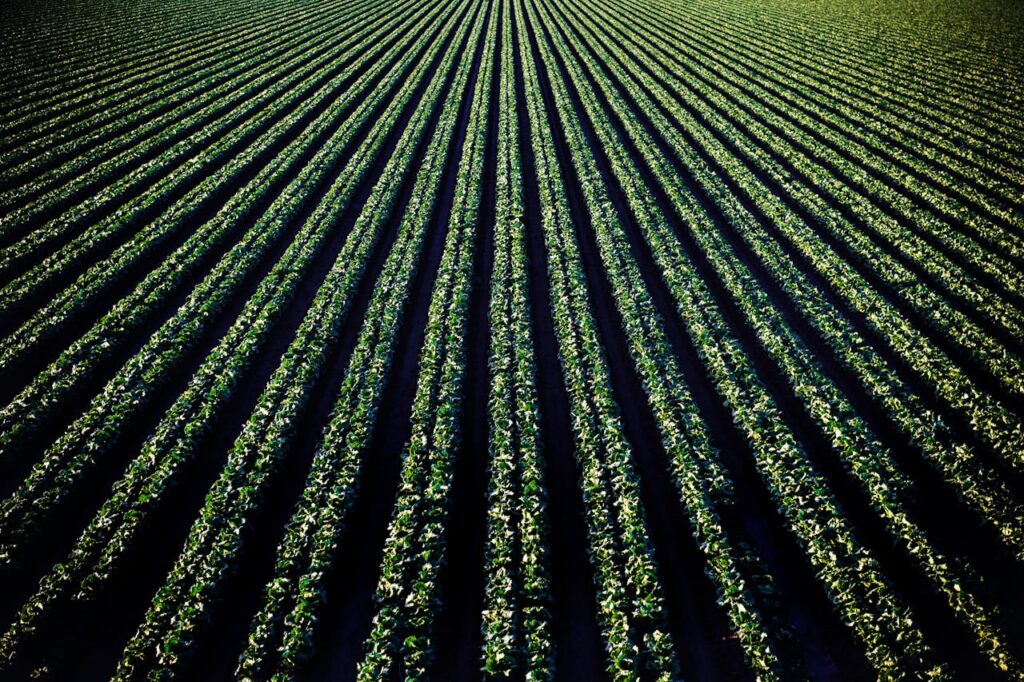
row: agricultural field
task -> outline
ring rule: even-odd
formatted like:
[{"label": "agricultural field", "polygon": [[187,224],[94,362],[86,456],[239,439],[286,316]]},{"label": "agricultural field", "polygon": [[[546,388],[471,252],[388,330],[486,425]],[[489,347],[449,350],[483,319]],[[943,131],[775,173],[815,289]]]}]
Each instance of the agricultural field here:
[{"label": "agricultural field", "polygon": [[989,0],[8,0],[0,11],[0,680],[141,680],[1024,680],[1024,2]]}]

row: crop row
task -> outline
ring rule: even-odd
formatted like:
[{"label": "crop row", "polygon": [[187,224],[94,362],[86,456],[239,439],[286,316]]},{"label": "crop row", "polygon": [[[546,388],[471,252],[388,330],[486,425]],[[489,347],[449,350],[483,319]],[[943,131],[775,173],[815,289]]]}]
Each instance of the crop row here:
[{"label": "crop row", "polygon": [[[324,109],[297,138],[298,142],[283,149],[270,163],[262,167],[255,179],[232,197],[211,220],[192,233],[178,251],[151,273],[137,288],[36,378],[49,384],[33,383],[21,393],[27,402],[16,400],[2,412],[11,417],[12,428],[4,430],[4,446],[17,442],[61,405],[61,396],[69,396],[107,360],[133,329],[138,329],[168,297],[200,269],[205,258],[219,244],[229,243],[240,260],[255,268],[274,241],[274,235],[286,234],[287,220],[272,222],[278,228],[271,232],[246,229],[250,210],[266,202],[266,187],[287,180],[304,167],[298,187],[311,187],[310,178],[323,178],[331,169],[330,164],[304,164],[313,155],[308,146],[333,129],[352,136],[354,129],[339,126],[338,111],[326,105],[338,94],[327,88],[309,106],[318,105]],[[202,312],[211,298],[225,300],[240,284],[247,269],[238,267],[230,260],[221,260],[216,269],[192,293],[193,304],[176,312],[177,328],[201,326],[191,330],[185,338],[192,338],[212,320]],[[121,250],[122,264],[128,264],[127,256],[140,257],[161,235],[158,223],[137,242],[130,242]],[[195,209],[187,204],[165,214],[170,228],[185,229]],[[3,362],[5,366],[30,349],[41,335],[35,330],[23,337],[25,344],[9,346]],[[285,186],[278,203],[290,215],[299,215],[303,206]],[[368,83],[362,82],[335,102],[343,111],[346,101],[351,106],[359,101]],[[214,174],[192,194],[193,201],[201,201],[211,186],[226,179]],[[93,270],[94,282],[102,287],[119,270],[110,267]],[[288,117],[266,133],[270,139],[285,133],[293,120]],[[83,288],[65,304],[72,314],[88,290]],[[58,335],[63,321],[55,317],[47,330]],[[383,73],[389,65],[387,61],[377,61],[374,68]],[[250,149],[243,160],[258,159],[258,149]],[[222,284],[225,276],[234,278],[234,288]],[[47,397],[41,401],[30,397],[39,391]],[[383,101],[386,92],[376,91],[377,102]],[[327,148],[340,155],[344,148]],[[234,243],[227,238],[239,231]],[[264,214],[264,220],[278,217]]]},{"label": "crop row", "polygon": [[[942,154],[940,168],[951,162],[951,169],[963,164],[975,170],[964,176],[976,182],[979,174],[1010,184],[1003,195],[1013,200],[1011,188],[1023,184],[1020,169],[1012,161],[999,162],[985,150],[967,144],[949,130],[930,121],[907,115],[906,108],[880,98],[869,82],[857,77],[838,78],[830,66],[821,63],[824,58],[812,59],[806,53],[795,50],[779,35],[764,36],[762,25],[743,32],[728,22],[714,16],[684,15],[656,5],[641,8],[633,5],[632,11],[641,13],[653,28],[670,31],[698,31],[702,40],[690,42],[727,46],[728,50],[741,50],[762,67],[773,69],[799,84],[805,84],[810,90],[830,100],[833,105],[856,121],[862,121],[866,129],[913,141],[908,150],[927,155]],[[983,187],[996,192],[1001,189],[998,183],[985,182]]]},{"label": "crop row", "polygon": [[428,678],[433,657],[433,622],[441,600],[438,577],[445,560],[454,459],[459,450],[466,349],[465,343],[476,237],[483,221],[480,217],[490,95],[494,79],[495,49],[501,12],[492,1],[468,116],[468,124],[459,161],[452,208],[427,318],[425,337],[419,353],[417,385],[410,416],[411,434],[402,455],[400,481],[381,561],[375,597],[375,613],[357,678],[366,681],[385,678],[398,669],[411,678]]},{"label": "crop row", "polygon": [[[162,30],[170,39],[154,41],[151,33],[141,40],[149,49],[127,49],[127,45],[108,39],[118,33],[107,26],[93,33],[93,39],[98,34],[106,38],[102,46],[94,44],[85,48],[94,69],[85,68],[80,55],[76,55],[68,43],[63,43],[59,52],[62,56],[55,57],[52,43],[39,52],[46,55],[45,59],[31,56],[31,52],[18,58],[23,62],[17,73],[18,84],[11,83],[10,89],[24,91],[5,102],[3,131],[10,131],[46,123],[45,110],[58,104],[64,99],[83,96],[93,89],[98,94],[110,91],[112,85],[135,74],[168,62],[166,49],[188,51],[186,46],[199,42],[215,42],[214,36],[220,36],[225,28],[224,19],[231,19],[230,3],[225,3],[223,14],[217,13],[212,16],[191,12],[185,17],[181,17],[175,25],[197,29],[196,34],[171,38],[175,31]],[[275,7],[252,8],[254,17],[271,18]],[[232,25],[240,27],[247,25],[248,16]],[[93,102],[92,97],[81,102]],[[130,25],[130,19],[123,23]]]},{"label": "crop row", "polygon": [[[126,422],[146,403],[156,387],[168,384],[202,334],[242,287],[248,274],[260,266],[274,245],[289,235],[288,224],[307,209],[295,196],[311,196],[344,158],[359,130],[383,107],[392,86],[402,82],[414,63],[409,55],[391,68],[384,88],[368,98],[357,90],[349,96],[364,97],[350,119],[346,121],[260,217],[256,224],[235,244],[177,312],[110,381],[86,412],[56,441],[17,493],[4,503],[4,538],[26,535],[76,483],[96,461],[116,444]],[[248,302],[243,317],[248,324],[236,324],[221,343],[217,359],[208,358],[197,381],[189,388],[188,410],[173,420],[175,435],[187,424],[196,436],[201,423],[192,420],[210,410],[209,405],[189,403],[209,393],[223,406],[230,397],[230,381],[223,380],[218,362],[230,361],[236,373],[247,365],[266,338],[257,335],[245,346],[247,353],[238,353],[238,345],[256,319],[263,316],[260,326],[268,329],[295,292],[336,222],[326,217],[339,215],[373,165],[376,155],[385,144],[387,129],[378,128],[352,155],[308,224],[294,236],[283,258],[275,265]],[[387,103],[381,120],[397,121],[416,89],[417,80],[410,80]],[[122,301],[128,314],[142,315],[145,310],[129,307],[131,300]],[[267,166],[269,174],[285,172],[287,164]],[[428,12],[418,22],[426,27],[436,14]],[[156,272],[161,286],[169,286],[167,274]],[[177,270],[186,269],[172,259],[169,264]],[[80,373],[93,372],[86,363]],[[381,61],[377,68],[386,69],[388,63]],[[256,184],[253,193],[265,185]],[[167,439],[164,448],[175,441]],[[148,294],[141,302],[153,299]]]},{"label": "crop row", "polygon": [[[674,127],[679,125],[698,148],[736,182],[734,191],[758,207],[802,254],[810,260],[820,275],[830,282],[840,272],[858,283],[832,286],[853,310],[859,311],[882,339],[934,388],[935,392],[977,430],[1001,455],[1008,466],[1019,466],[1020,439],[1023,434],[1018,420],[998,395],[987,394],[930,336],[909,321],[905,313],[871,283],[872,265],[860,249],[878,253],[864,234],[856,230],[827,203],[791,181],[789,173],[779,167],[761,148],[745,143],[747,132],[733,125],[678,85],[670,93],[658,82],[641,72],[633,79],[632,86],[650,96],[676,120],[666,130],[670,136]],[[914,301],[928,324],[943,330],[944,337],[968,352],[973,337],[989,347],[987,355],[993,363],[1007,362],[1014,366],[1021,361],[976,328],[962,331],[938,316],[926,301],[938,302],[928,284],[908,272],[898,279],[889,271],[873,270],[876,277],[891,280],[892,294],[909,306]],[[849,254],[848,259],[834,254],[833,243]]]},{"label": "crop row", "polygon": [[[736,271],[736,266],[708,249],[710,264],[725,281],[747,318],[747,324],[756,331],[762,343],[776,357],[809,412],[819,423],[819,428],[852,473],[860,479],[870,496],[876,513],[885,520],[898,542],[907,543],[907,553],[922,563],[922,569],[948,597],[954,609],[975,627],[984,649],[993,651],[994,662],[1004,668],[1015,664],[1004,649],[1001,635],[993,624],[993,617],[964,590],[973,580],[959,577],[955,568],[925,540],[925,534],[912,520],[898,493],[908,494],[909,482],[891,464],[891,455],[877,444],[876,438],[836,387],[824,375],[807,348],[800,342],[749,275]],[[678,183],[677,176],[665,170],[659,153],[620,102],[615,108],[632,136],[646,150],[644,156],[670,197],[681,219],[691,222],[703,214],[696,202]],[[675,241],[666,225],[650,215],[653,209],[647,208],[639,222],[643,227],[666,280],[672,282],[678,274],[688,274],[693,283],[701,280],[695,271],[664,249]],[[602,145],[613,158],[622,155],[618,141],[601,122],[600,107],[591,97],[589,88],[584,85],[577,88],[589,109],[599,133],[604,132]],[[627,194],[633,204],[642,204],[645,192],[642,186]],[[680,310],[708,308],[707,300],[698,305],[680,299]],[[623,159],[620,181],[629,182],[631,169]],[[576,16],[573,24],[595,30],[587,19]],[[597,85],[611,101],[616,99],[600,79]],[[606,64],[612,64],[607,55],[598,48],[595,55]],[[607,28],[616,20],[605,15],[600,17]],[[596,62],[584,56],[594,74]],[[708,241],[698,236],[698,240],[707,249]],[[651,228],[660,226],[661,235],[652,232]],[[653,196],[645,198],[648,206],[653,205]]]},{"label": "crop row", "polygon": [[[245,83],[257,77],[260,70],[273,68],[274,60],[297,47],[297,38],[304,35],[310,42],[301,48],[311,52],[317,41],[310,39],[315,35],[330,36],[329,31],[317,30],[317,23],[309,20],[300,28],[288,18],[283,18],[280,26],[270,26],[271,36],[251,36],[259,47],[243,44],[214,54],[205,65],[191,65],[185,75],[179,74],[162,87],[149,82],[147,94],[154,96],[148,104],[139,103],[138,98],[130,98],[128,105],[118,106],[108,99],[103,117],[92,117],[76,123],[62,124],[56,132],[20,145],[7,154],[7,166],[0,179],[4,187],[17,187],[17,192],[7,191],[0,200],[8,208],[17,208],[45,193],[54,194],[66,203],[68,195],[60,191],[61,186],[81,174],[83,170],[155,137],[161,141],[160,146],[147,146],[147,158],[152,157],[197,127],[213,121],[226,103],[237,104]],[[324,27],[353,31],[351,18],[324,15]],[[170,127],[178,131],[175,136],[162,136],[163,129]],[[172,125],[185,117],[192,121],[190,126]],[[206,112],[202,117],[192,117],[194,112]]]},{"label": "crop row", "polygon": [[[814,59],[808,58],[807,46],[794,45],[793,36],[769,23],[751,24],[749,17],[737,15],[735,8],[718,8],[708,17],[714,20],[714,25],[727,32],[749,33],[753,41],[773,46],[768,54],[784,54],[798,64],[810,64],[816,70],[830,75],[833,81],[845,88],[848,84],[872,97],[880,108],[902,119],[910,126],[917,126],[929,131],[940,141],[951,148],[959,146],[972,158],[984,164],[987,156],[1010,169],[1019,170],[1008,150],[992,148],[993,134],[980,132],[970,133],[971,117],[959,116],[955,123],[942,113],[942,108],[934,106],[934,99],[905,96],[904,84],[889,82],[886,86],[876,85],[876,81],[851,67],[849,55],[837,54],[830,50],[821,50],[819,46]],[[888,77],[882,75],[881,80],[889,81]]]},{"label": "crop row", "polygon": [[[875,561],[854,539],[851,527],[835,521],[836,503],[823,493],[827,488],[825,481],[816,475],[800,444],[787,431],[784,422],[736,341],[729,339],[727,325],[716,315],[697,272],[666,250],[675,242],[663,222],[652,215],[649,196],[643,218],[638,222],[660,265],[680,315],[716,383],[731,405],[736,423],[746,434],[766,482],[821,576],[838,607],[843,610],[867,648],[871,660],[882,670],[893,664],[888,661],[902,657],[899,666],[911,665],[912,656],[925,655],[922,643],[908,626],[909,621],[897,618],[887,623],[879,615],[903,612]],[[629,297],[636,299],[643,290],[636,264],[626,261],[616,267],[612,260],[629,249],[614,232],[602,238],[599,231],[598,241],[605,256],[605,269],[616,290],[616,302],[622,308],[626,328],[640,328],[644,320],[658,319],[649,302],[648,311],[628,314]],[[829,527],[844,548],[815,546],[812,539],[825,536],[819,528]],[[596,186],[583,193],[594,196],[593,206],[611,206]],[[648,379],[651,389],[663,388],[674,383],[663,378]],[[639,196],[626,195],[634,205],[642,204],[642,190]],[[565,124],[574,119],[566,101]],[[560,52],[567,61],[571,53],[563,44]],[[640,347],[633,346],[634,358],[643,357]],[[857,579],[851,578],[849,566],[857,566]],[[581,170],[582,177],[594,176],[594,171]],[[575,147],[583,154],[584,144],[581,139]],[[729,347],[734,349],[725,357],[722,352]],[[621,177],[628,177],[629,170],[624,168]],[[761,657],[760,665],[771,662]],[[922,647],[916,654],[914,646]]]},{"label": "crop row", "polygon": [[[360,178],[366,175],[383,143],[388,125],[396,123],[428,67],[429,60],[422,61],[379,119],[384,126],[354,154],[347,170],[302,231],[291,248],[267,276],[227,335],[209,356],[184,393],[169,410],[110,498],[81,538],[66,563],[47,580],[22,613],[21,621],[7,636],[16,639],[59,596],[80,582],[87,592],[102,585],[153,510],[162,504],[181,472],[194,455],[201,436],[209,430],[232,397],[240,379],[287,306],[310,263],[351,196]],[[350,267],[364,262],[373,242],[355,232],[347,252]],[[347,276],[327,280],[340,290],[349,299],[361,269],[353,267]],[[410,50],[403,65],[394,67],[392,79],[399,80],[409,65],[415,62],[419,50]],[[271,212],[281,225],[280,209],[288,210],[290,201],[279,201],[279,210]],[[371,99],[357,119],[366,117],[378,104]],[[74,468],[64,471],[64,487],[73,482]],[[422,43],[429,43],[432,31],[420,33]],[[110,446],[93,438],[93,450]],[[344,307],[339,305],[336,315],[344,317]],[[146,385],[136,383],[135,394]],[[425,15],[421,21],[428,22],[434,15]],[[112,386],[132,386],[127,381]]]},{"label": "crop row", "polygon": [[[1013,394],[1019,392],[1022,378],[1020,362],[974,318],[977,309],[1013,332],[1019,329],[1019,313],[1014,306],[999,302],[989,289],[975,285],[956,264],[943,264],[940,256],[866,200],[856,196],[822,169],[794,155],[792,143],[781,141],[756,120],[742,116],[737,107],[713,92],[693,93],[687,84],[668,81],[664,90],[678,102],[686,103],[722,131],[738,155],[748,158],[756,172],[772,179],[785,193],[798,211],[810,215],[825,228],[827,235],[846,247],[857,262],[891,288],[892,295],[919,313],[938,333],[970,354]],[[947,297],[967,302],[969,312],[947,301]],[[947,289],[956,296],[941,296],[942,289]],[[920,269],[927,273],[923,280]]]},{"label": "crop row", "polygon": [[[207,80],[214,86],[217,62],[224,59],[228,68],[224,76],[231,76],[232,57],[244,60],[246,49],[251,50],[269,35],[288,27],[292,21],[304,16],[284,14],[263,16],[250,25],[239,25],[234,33],[220,35],[188,50],[182,49],[179,54],[180,63],[173,62],[153,71],[143,74],[138,81],[126,75],[112,80],[108,87],[79,96],[73,87],[67,87],[49,100],[40,103],[46,110],[46,117],[36,125],[13,126],[3,137],[3,148],[8,156],[4,176],[8,176],[12,168],[31,160],[29,150],[46,151],[61,143],[65,145],[83,132],[106,128],[113,130],[127,129],[141,116],[170,108],[184,99],[175,96],[174,84],[186,90],[199,81]],[[273,40],[262,47],[272,47]]]},{"label": "crop row", "polygon": [[[947,366],[931,373],[928,366],[930,348],[917,330],[888,306],[871,287],[838,259],[829,257],[829,250],[790,214],[768,190],[759,188],[750,171],[719,149],[705,127],[676,108],[672,113],[674,120],[656,116],[658,129],[683,166],[696,171],[695,180],[729,218],[730,225],[765,265],[773,281],[780,284],[839,359],[862,381],[866,390],[884,404],[893,420],[942,469],[947,480],[998,525],[1005,539],[1020,553],[1019,514],[1004,484],[986,465],[969,441],[955,435],[946,417],[930,408],[916,389],[901,379],[864,338],[793,260],[793,253],[802,255],[851,309],[863,313],[870,330],[880,335],[921,376],[926,386],[934,386],[952,411],[974,398],[977,410],[993,410],[989,398],[983,398],[972,385],[962,395],[946,383],[957,377],[957,371],[948,366],[948,360],[938,359]],[[747,205],[715,174],[718,167],[734,179],[750,201]],[[640,93],[634,97],[651,115],[657,110],[653,103]],[[978,431],[996,426],[991,416],[971,424]],[[626,77],[622,82],[634,93],[643,92],[635,80]],[[768,217],[775,229],[770,230],[758,224],[757,213]],[[1008,415],[995,410],[998,419],[1009,419]],[[970,384],[961,378],[961,386]]]},{"label": "crop row", "polygon": [[[853,74],[867,82],[884,99],[913,106],[926,116],[944,124],[954,117],[959,118],[965,132],[970,130],[982,144],[993,144],[992,133],[1006,125],[1021,129],[1019,124],[998,97],[994,97],[976,82],[967,87],[961,86],[971,82],[971,75],[961,70],[954,75],[946,65],[933,61],[927,50],[914,51],[907,46],[914,40],[904,38],[898,49],[894,43],[868,43],[855,31],[844,33],[841,22],[831,23],[818,34],[795,30],[800,20],[797,16],[785,16],[769,10],[767,14],[772,20],[760,24],[761,29],[779,37],[785,43],[826,56],[829,64],[834,64],[838,72]],[[750,17],[743,6],[723,7],[721,3],[714,3],[713,14],[750,26]],[[907,54],[913,54],[914,78],[907,78],[905,68],[909,61]],[[884,69],[877,60],[886,60]],[[998,82],[992,79],[989,86]],[[1000,140],[1003,145],[1010,140]]]},{"label": "crop row", "polygon": [[[26,350],[25,344],[37,344],[62,327],[92,299],[88,295],[98,286],[108,287],[143,256],[166,244],[175,245],[184,228],[208,211],[223,213],[228,209],[241,206],[236,198],[222,196],[234,181],[257,169],[294,140],[299,139],[304,127],[306,136],[331,129],[332,122],[330,102],[347,82],[360,72],[370,78],[381,69],[365,71],[390,43],[378,44],[376,50],[363,51],[372,41],[388,34],[389,29],[404,26],[400,22],[366,27],[363,41],[353,46],[357,59],[305,102],[299,102],[297,109],[281,118],[235,158],[227,158],[224,166],[201,180],[197,186],[186,192],[161,213],[151,218],[148,229],[121,245],[77,278],[74,287],[66,289],[44,305],[8,339],[6,362]],[[43,263],[61,268],[71,268],[78,263],[89,264],[89,256],[103,254],[107,247],[106,241],[128,236],[136,221],[145,217],[151,207],[121,215],[113,215],[108,226],[96,226]],[[45,266],[34,269],[5,289],[14,290],[0,316],[10,319],[29,300],[35,301],[57,285],[60,272],[49,271]],[[165,183],[172,194],[178,190],[172,176]],[[360,85],[368,89],[372,84],[372,77]],[[240,222],[245,214],[235,210],[236,219]],[[215,211],[211,211],[219,196],[221,204]],[[193,239],[203,231],[192,234]]]},{"label": "crop row", "polygon": [[[53,194],[45,194],[5,217],[5,227],[22,229],[34,227],[29,234],[0,252],[0,272],[7,278],[20,273],[19,265],[26,262],[34,267],[4,287],[5,292],[34,286],[43,273],[60,273],[82,250],[95,249],[112,241],[119,234],[137,224],[138,216],[152,215],[154,208],[169,204],[180,195],[182,186],[189,187],[239,155],[257,149],[256,138],[293,109],[309,110],[325,83],[336,82],[338,73],[350,78],[359,73],[342,57],[354,46],[353,58],[373,43],[373,23],[352,36],[332,36],[321,48],[309,37],[311,51],[285,55],[273,66],[284,70],[268,70],[244,86],[242,99],[233,107],[224,107],[223,115],[181,137],[177,130],[194,128],[192,118],[203,119],[202,110],[159,131],[156,136],[87,169]],[[70,206],[64,206],[64,196],[72,197]],[[150,159],[151,151],[163,150]],[[81,202],[74,199],[83,195],[88,197]]]},{"label": "crop row", "polygon": [[[771,633],[756,605],[758,597],[741,573],[756,567],[757,561],[742,544],[734,542],[720,515],[736,504],[733,489],[667,338],[660,317],[630,251],[629,240],[604,186],[598,182],[600,173],[571,104],[565,86],[555,88],[555,97],[596,235],[596,240],[622,322],[629,350],[651,407],[658,419],[663,444],[670,457],[673,475],[697,542],[706,556],[705,568],[754,669],[767,679],[778,679],[785,671],[778,658],[776,637],[785,633]],[[650,204],[633,204],[639,224],[654,220]],[[554,55],[546,44],[541,50],[548,69],[561,81]],[[623,170],[618,165],[620,149],[608,148],[616,170]],[[637,178],[622,174],[620,181],[632,184]]]},{"label": "crop row", "polygon": [[[894,127],[884,133],[869,130],[846,117],[838,107],[799,79],[791,70],[785,72],[752,57],[735,44],[708,40],[706,45],[692,41],[694,34],[689,28],[683,35],[692,40],[677,41],[680,56],[671,59],[670,66],[684,72],[691,69],[692,60],[683,61],[678,57],[691,56],[713,69],[713,76],[720,85],[735,88],[736,99],[753,100],[792,121],[803,134],[811,135],[845,158],[854,159],[887,186],[880,191],[888,194],[896,190],[946,221],[955,221],[961,230],[970,229],[973,237],[1000,258],[1015,258],[1021,247],[1019,237],[1001,228],[1013,216],[1002,202],[993,202],[990,194],[972,186],[963,173],[971,173],[967,168],[953,176],[956,165],[952,158],[930,159],[920,155],[920,140],[910,141]],[[969,207],[979,207],[988,216],[975,214]],[[668,54],[663,52],[658,58],[663,64]],[[661,43],[655,34],[651,40]],[[716,45],[729,50],[715,50]],[[927,229],[930,220],[920,227]]]},{"label": "crop row", "polygon": [[[833,201],[868,214],[876,232],[904,251],[912,248],[911,258],[924,264],[924,269],[943,283],[943,288],[962,292],[961,297],[992,298],[992,306],[977,300],[971,303],[1014,333],[1020,334],[1019,310],[999,300],[1010,297],[990,295],[986,287],[976,284],[960,270],[957,263],[966,263],[971,272],[984,272],[997,292],[1009,292],[1019,306],[1019,284],[1015,275],[1022,253],[1018,245],[1005,239],[1001,226],[980,223],[978,216],[968,214],[965,220],[962,207],[951,205],[943,195],[931,192],[914,182],[905,194],[892,191],[898,180],[884,175],[876,179],[865,174],[865,168],[872,168],[871,160],[845,138],[829,136],[820,141],[806,131],[822,128],[815,121],[798,115],[790,121],[770,110],[764,97],[745,98],[729,87],[720,73],[712,74],[695,62],[663,54],[659,59],[677,75],[692,73],[695,81],[720,89],[715,99],[722,106],[736,105],[733,110],[750,119],[740,124],[750,129],[754,124],[773,136],[782,138],[790,150],[785,157],[788,162],[817,174],[817,183]],[[984,249],[961,233],[965,228],[972,229],[991,239],[1004,242],[996,249]],[[941,207],[948,218],[933,215],[932,207]],[[880,164],[881,173],[888,164]],[[1004,262],[1009,256],[1016,262]]]},{"label": "crop row", "polygon": [[[446,99],[456,99],[468,72],[466,62],[457,60],[471,24],[461,14],[453,44],[445,53],[421,104],[393,153],[383,175],[364,206],[350,236],[313,303],[230,452],[228,461],[207,497],[206,502],[165,584],[160,588],[139,630],[129,643],[118,667],[118,676],[127,680],[151,667],[172,670],[189,651],[207,604],[219,593],[243,549],[246,534],[240,532],[261,509],[281,460],[295,438],[297,423],[312,396],[310,391],[320,374],[348,311],[349,288],[367,262],[374,239],[386,222],[413,157],[412,151],[447,89]],[[394,244],[377,282],[382,294],[406,296],[422,247],[434,193],[423,191],[407,209]],[[393,319],[384,311],[398,311],[379,303],[367,312],[368,327]],[[436,178],[437,172],[428,164],[420,168],[421,185]],[[316,460],[348,452],[329,447],[317,449]],[[315,486],[312,493],[336,497],[336,488]],[[309,608],[314,605],[306,597],[297,601],[298,608]],[[346,467],[332,468],[327,473],[344,475]],[[300,637],[292,642],[303,649],[308,641]],[[280,655],[286,664],[296,652],[285,652]],[[303,528],[290,525],[285,537]],[[323,470],[314,463],[310,477]],[[333,428],[324,431],[328,444]],[[162,652],[157,660],[150,659],[154,651]],[[443,44],[435,42],[431,49],[436,52]],[[314,544],[321,553],[329,548]],[[361,362],[359,368],[372,369]]]},{"label": "crop row", "polygon": [[524,678],[538,681],[550,678],[553,672],[553,645],[550,629],[549,557],[546,543],[550,541],[546,509],[547,490],[541,452],[538,398],[532,334],[524,217],[525,209],[514,71],[515,62],[509,0],[503,0],[501,33],[495,203],[494,254],[490,304],[491,347],[490,355],[488,527],[485,600],[482,616],[483,641],[482,670],[489,679]]},{"label": "crop row", "polygon": [[676,674],[678,664],[665,625],[663,598],[656,574],[651,543],[644,522],[638,482],[612,391],[607,367],[587,291],[587,285],[551,128],[541,93],[536,61],[533,57],[524,11],[518,2],[514,6],[514,19],[529,127],[528,131],[540,201],[551,303],[563,380],[568,394],[588,535],[588,548],[597,590],[598,613],[609,661],[608,674],[617,680],[643,675],[667,679]]},{"label": "crop row", "polygon": [[[1003,78],[1023,61],[1003,25],[971,33],[967,9],[896,8],[889,0],[754,3],[747,0],[465,0],[262,2],[171,0],[163,6],[0,7],[12,63],[50,58],[53,68],[0,69],[6,119],[0,126],[0,468],[10,475],[0,509],[0,571],[20,591],[1,604],[0,676],[68,671],[83,648],[117,680],[170,680],[233,666],[236,679],[289,681],[342,662],[357,679],[425,679],[475,666],[481,679],[580,677],[675,680],[691,673],[783,680],[862,672],[886,679],[1022,676],[1017,565],[1024,562],[1024,319],[1023,126],[1012,114],[1024,91]],[[86,620],[121,597],[107,633]]]},{"label": "crop row", "polygon": [[[807,320],[816,326],[840,357],[849,357],[849,368],[862,377],[870,392],[884,399],[895,420],[934,458],[942,463],[950,483],[961,489],[999,525],[1006,539],[1019,549],[1019,534],[1012,529],[1019,525],[1020,511],[1014,511],[1005,485],[979,462],[966,452],[970,446],[962,442],[950,450],[946,427],[924,408],[919,397],[911,398],[913,391],[900,383],[883,361],[868,350],[846,322],[826,305],[818,304],[807,315]],[[672,133],[673,123],[684,123],[687,119],[677,115],[674,122],[657,112],[655,105],[644,94],[636,94],[637,103],[648,102],[644,107],[680,158],[681,163],[691,169],[701,168],[702,164],[694,153],[680,154],[692,146],[700,147],[700,138],[690,143],[685,136]],[[731,203],[737,208],[726,212],[740,217],[747,212],[710,172],[700,174],[698,181],[707,188],[710,194],[723,210]],[[894,344],[895,350],[907,348],[906,361],[915,368],[921,359],[908,350],[920,351],[920,347]],[[775,280],[784,279],[786,271],[796,272],[792,264],[785,268],[768,268]],[[793,296],[798,303],[811,300],[812,288],[804,284],[802,288],[806,293]],[[770,237],[759,242],[759,253],[776,245]],[[623,82],[635,93],[642,92],[636,81],[626,77]],[[705,131],[689,123],[687,130],[707,138]],[[898,406],[889,396],[894,392],[902,397],[902,404]],[[865,282],[858,299],[873,291]],[[979,397],[979,409],[988,409],[988,399]],[[735,226],[754,219],[750,217],[743,220],[731,219]],[[780,262],[783,256],[775,254],[768,261]],[[744,182],[744,187],[748,192],[757,185]],[[829,261],[819,257],[818,262],[834,265],[837,261]],[[657,68],[651,58],[646,64],[651,68]],[[812,296],[824,303],[820,292]],[[734,163],[729,164],[734,170],[742,168]],[[901,327],[908,328],[907,322],[901,319]],[[942,376],[947,382],[950,377],[948,371]],[[758,197],[770,198],[765,191]],[[855,298],[849,299],[856,310]],[[721,155],[727,161],[733,161],[727,155]],[[656,43],[655,47],[662,47],[664,43]],[[750,175],[739,175],[738,180]],[[954,403],[949,406],[954,409],[958,406]]]},{"label": "crop row", "polygon": [[[358,475],[363,466],[394,351],[398,331],[410,293],[410,283],[418,270],[437,188],[446,162],[447,136],[453,132],[472,62],[464,57],[443,103],[435,134],[431,137],[413,189],[413,197],[402,216],[398,235],[384,265],[355,346],[347,362],[343,380],[322,439],[315,452],[307,483],[278,550],[274,576],[267,586],[260,611],[252,623],[249,643],[239,662],[239,675],[246,679],[260,679],[275,671],[291,671],[309,654],[313,629],[319,619],[323,600],[322,582],[336,557],[337,545],[348,520],[348,511],[357,492]],[[470,40],[462,53],[467,56],[477,50],[484,13],[478,6]],[[395,174],[391,182],[398,183],[401,175]]]}]

